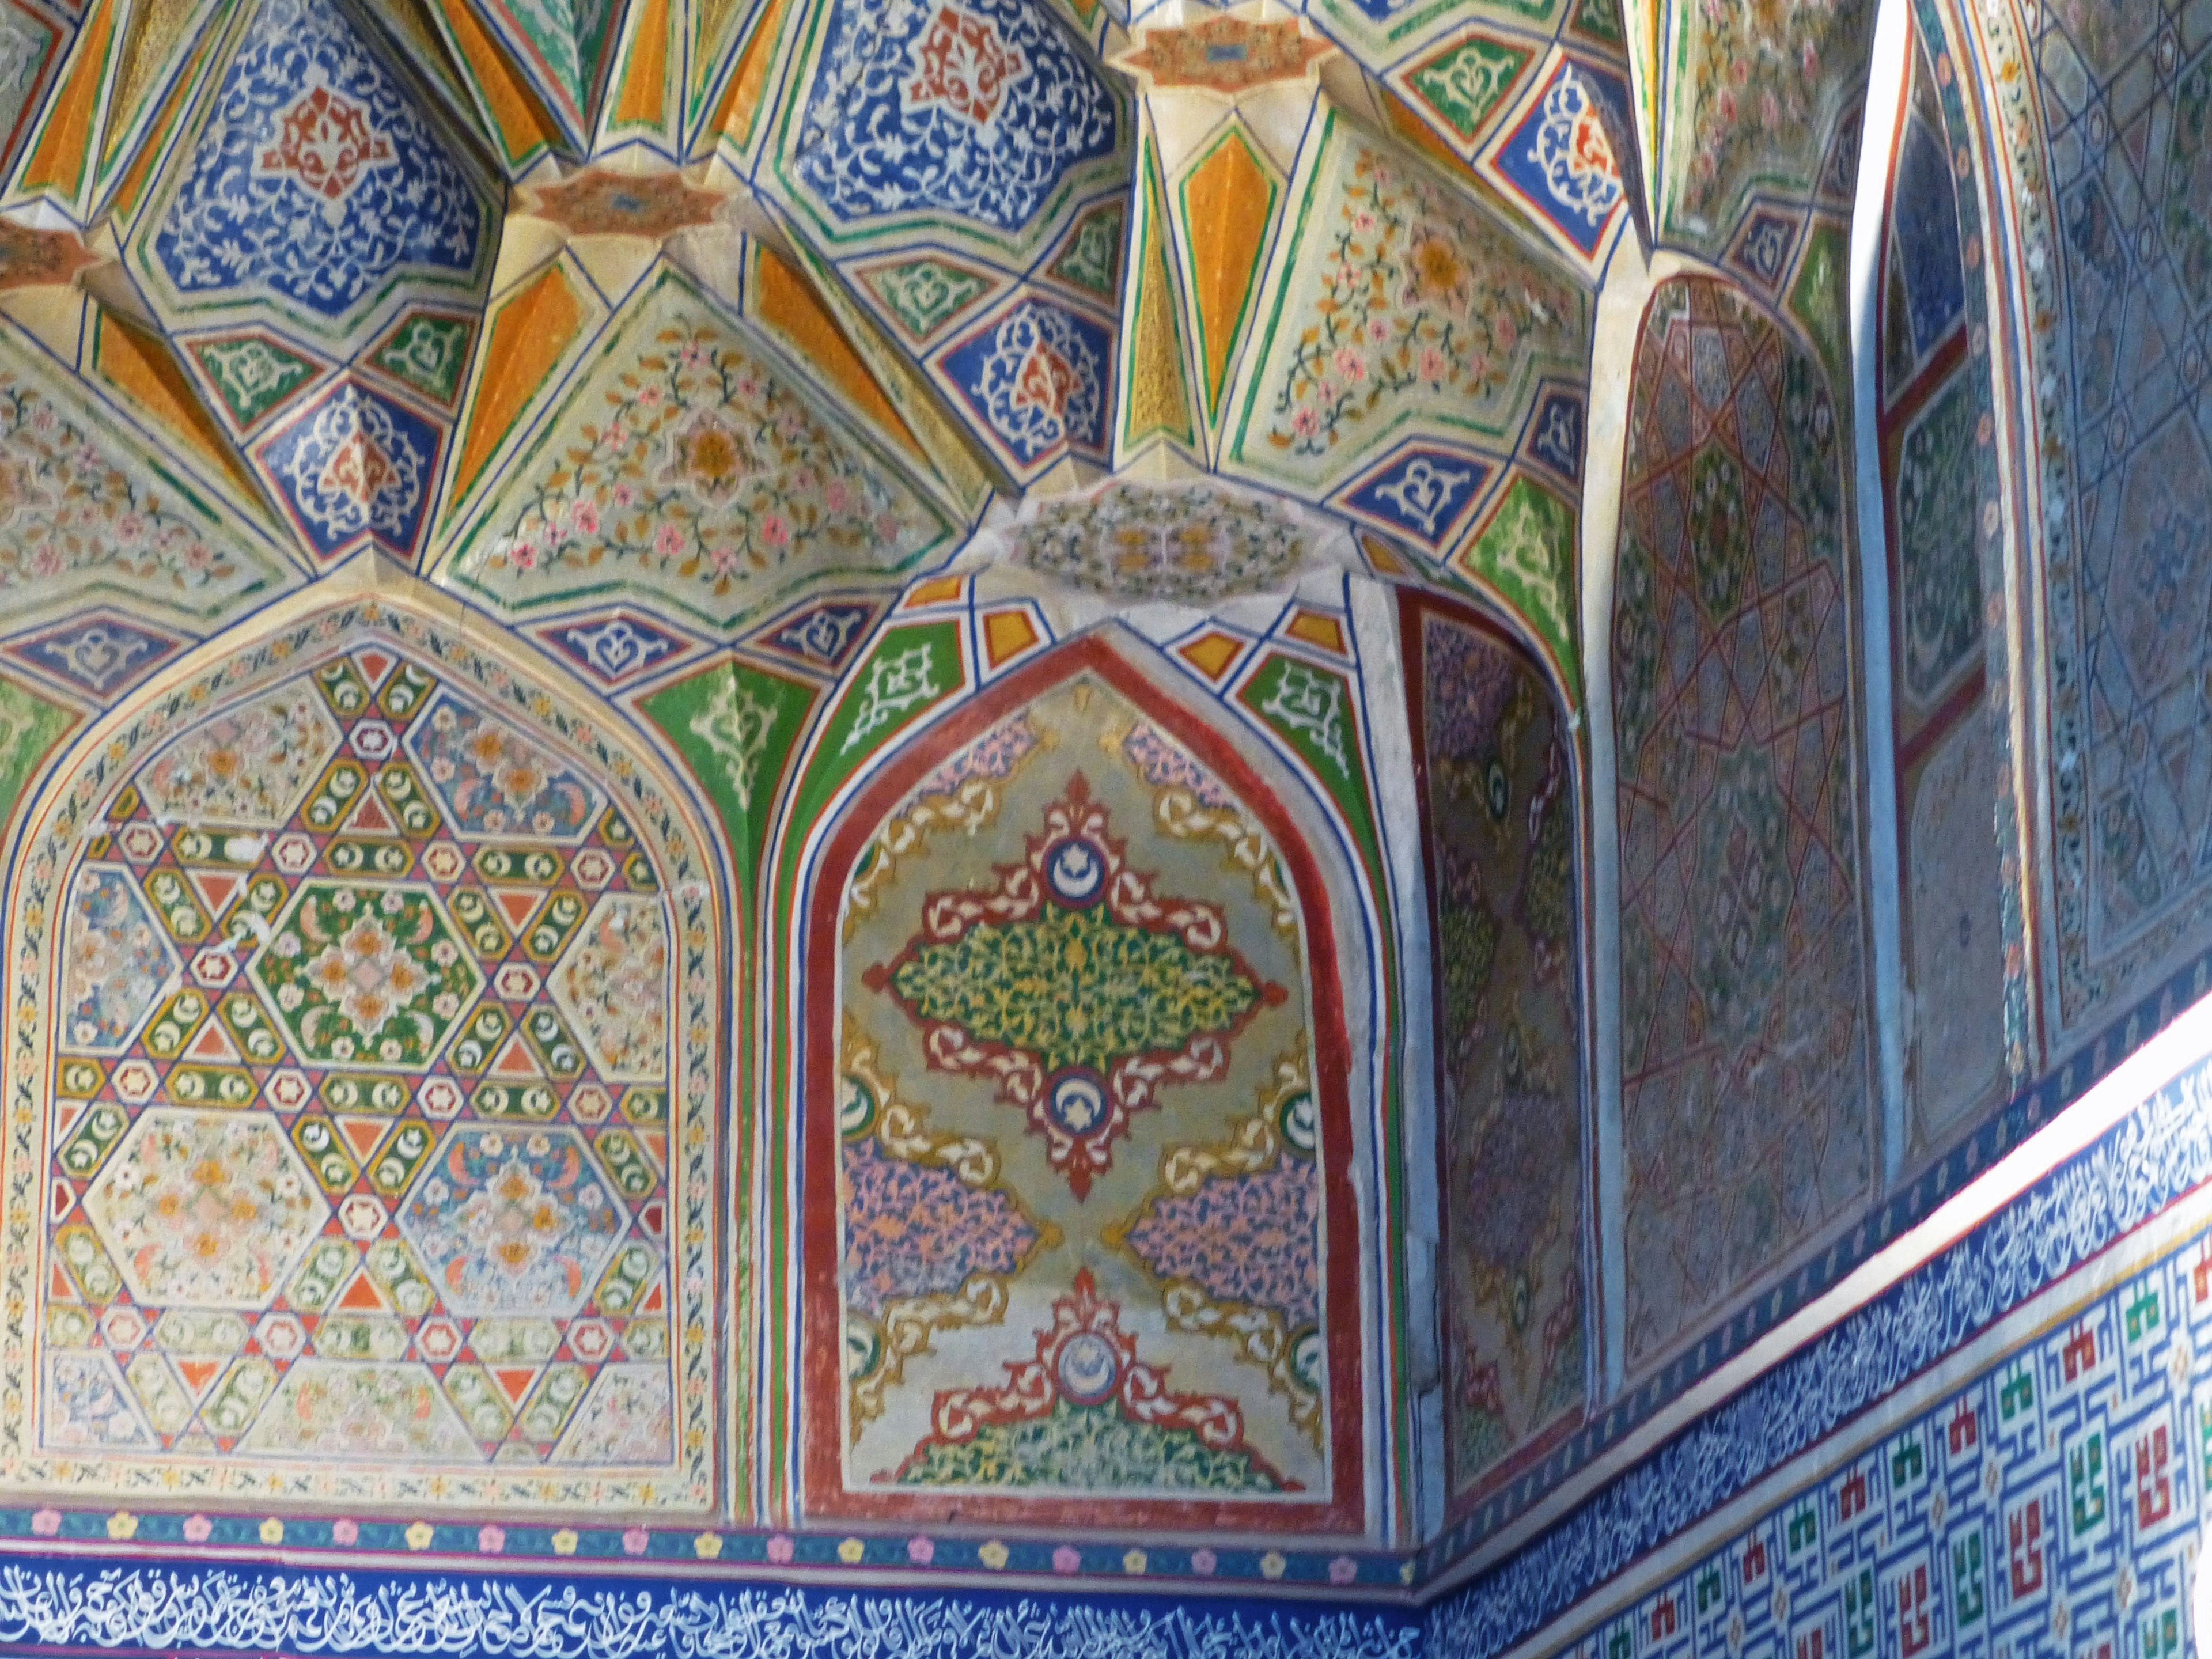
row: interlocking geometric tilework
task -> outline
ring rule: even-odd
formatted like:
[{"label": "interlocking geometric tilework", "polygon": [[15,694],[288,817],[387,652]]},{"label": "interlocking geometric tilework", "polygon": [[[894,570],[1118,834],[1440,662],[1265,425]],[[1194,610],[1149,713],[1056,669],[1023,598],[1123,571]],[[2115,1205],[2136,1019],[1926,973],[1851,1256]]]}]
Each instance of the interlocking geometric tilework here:
[{"label": "interlocking geometric tilework", "polygon": [[942,1513],[1166,1525],[1182,1519],[1273,1529],[1348,1531],[1360,1524],[1357,1300],[1349,1185],[1336,967],[1310,862],[1234,751],[1114,662],[1053,674],[1052,661],[962,720],[960,738],[924,739],[854,807],[824,869],[816,971],[840,966],[808,1017],[807,1183],[837,1199],[807,1209],[805,1431],[809,1512],[889,1519]]},{"label": "interlocking geometric tilework", "polygon": [[473,520],[447,578],[513,616],[588,598],[619,597],[678,620],[723,629],[775,603],[809,576],[902,568],[945,543],[951,529],[939,509],[887,459],[820,405],[683,274],[665,265],[624,308],[596,362],[543,423],[503,485]]},{"label": "interlocking geometric tilework", "polygon": [[702,1499],[697,1267],[705,1237],[678,1237],[704,1166],[698,1069],[711,1037],[697,964],[678,965],[686,902],[669,894],[671,842],[629,793],[511,710],[429,640],[322,629],[269,688],[216,708],[114,779],[61,908],[37,1285],[42,1363],[25,1425],[33,1478],[48,1486],[267,1483],[265,1490],[387,1492],[523,1500],[590,1489],[632,1505]]},{"label": "interlocking geometric tilework", "polygon": [[1585,1390],[1582,1146],[1573,779],[1553,697],[1531,664],[1494,633],[1461,614],[1422,608],[1409,598],[1401,610],[1409,655],[1409,691],[1425,763],[1435,980],[1444,1327],[1447,1493],[1455,1500],[1468,1495],[1510,1455],[1577,1418]]},{"label": "interlocking geometric tilework", "polygon": [[1882,464],[1893,589],[1893,699],[1897,746],[1905,962],[1915,1014],[1906,1059],[1917,1150],[1931,1152],[1975,1111],[1995,1103],[2008,1082],[2004,1026],[2005,970],[1999,852],[1995,824],[1998,757],[1984,706],[1989,650],[1979,550],[1984,472],[1992,464],[1986,351],[1969,349],[1957,203],[1936,87],[1925,43],[1917,40],[1892,185],[1881,329]]},{"label": "interlocking geometric tilework", "polygon": [[2188,1651],[2195,1638],[2191,1593],[2205,1486],[2211,1482],[2212,1399],[2203,1356],[2212,1335],[2212,1256],[2194,1240],[2066,1310],[2048,1329],[1878,1436],[1858,1435],[1856,1455],[1826,1457],[1827,1471],[1560,1654],[1660,1659],[1720,1651],[1921,1654],[2042,1651],[2162,1659]]},{"label": "interlocking geometric tilework", "polygon": [[[1393,1596],[1553,1503],[1662,1480],[1702,1505],[1712,1470],[1593,1468],[2077,1089],[1983,1114],[2005,1084],[1967,972],[2002,941],[2014,1073],[2040,1009],[2020,900],[2087,892],[1981,832],[2008,731],[1984,647],[2013,592],[1988,517],[1999,457],[2072,454],[1984,419],[1991,385],[2071,401],[2070,366],[1983,362],[1981,262],[2043,253],[2048,216],[1975,217],[1974,127],[1917,106],[1899,151],[1879,344],[1905,840],[1908,1143],[1870,1133],[1861,915],[1848,497],[1832,429],[1860,342],[1844,325],[1867,5],[1328,0],[1180,10],[1121,0],[0,0],[0,907],[15,1030],[0,1178],[0,1547],[174,1555],[178,1617],[268,1652],[307,1644],[254,1561],[303,1567],[289,1607],[350,1607],[360,1646],[423,1644],[322,1569],[468,1559],[629,1575],[635,1597],[380,1576],[448,1645],[797,1649],[1152,1640],[1153,1610],[992,1597],[692,1595],[679,1571],[1234,1585]],[[2159,383],[2152,324],[2188,388],[2204,260],[2172,198],[2193,174],[2201,0],[2033,11],[2051,49],[2005,117],[2055,88],[2065,167],[2124,149],[2107,205],[2135,278],[2084,369]],[[1585,587],[1580,532],[1615,489],[1617,389],[1590,385],[1596,301],[1653,228],[1768,309],[1679,307],[1663,371],[1638,370],[1621,580]],[[2177,497],[2130,507],[2173,556],[2140,580],[2082,563],[2095,641],[2050,701],[2054,763],[2149,628],[2118,611],[2193,615],[2187,467],[2158,451]],[[1582,962],[1586,884],[1614,872],[1574,816],[1584,787],[1619,791],[1626,960]],[[68,1565],[0,1583],[0,1647],[36,1606],[41,1639],[103,1642],[118,1585],[56,1613]],[[1194,1613],[1172,1639],[1320,1658],[1369,1631],[1292,1616],[1272,1636]],[[2186,804],[2194,755],[2166,716],[2106,745]],[[1588,1044],[1626,1025],[1628,1099],[1585,1103]],[[1650,1516],[1609,1508],[1569,1554],[1601,1577]],[[1617,595],[1614,672],[1583,678],[1590,592]],[[1984,72],[1931,30],[1920,103]],[[1911,1165],[1868,1229],[1845,1231],[1882,1153]],[[2086,531],[2125,489],[2095,481],[2047,497]],[[2168,937],[2123,939],[2148,974],[2189,941],[2186,900]],[[1966,879],[1985,856],[2008,872],[1993,928]],[[2134,406],[2094,437],[2148,457]]]},{"label": "interlocking geometric tilework", "polygon": [[1651,301],[1636,356],[1613,631],[1620,840],[1623,1130],[1626,1151],[1627,1358],[1642,1361],[1820,1230],[1865,1193],[1875,1164],[1867,1049],[1848,633],[1856,583],[1842,501],[1838,423],[1821,370],[1772,324],[1718,282],[1681,278],[1662,286]]},{"label": "interlocking geometric tilework", "polygon": [[2070,434],[2063,475],[2049,484],[2066,507],[2072,556],[2048,565],[2053,718],[2051,778],[2057,1027],[2070,1034],[2147,982],[2197,934],[2212,909],[2212,849],[2203,832],[2212,793],[2212,748],[2207,748],[2204,683],[2212,643],[2197,595],[2212,578],[2212,545],[2203,505],[2212,495],[2205,324],[2212,283],[2212,63],[2193,22],[2182,28],[2172,7],[2058,5],[2039,11],[2033,48],[2051,155],[2068,304],[2051,349],[2062,431]]}]

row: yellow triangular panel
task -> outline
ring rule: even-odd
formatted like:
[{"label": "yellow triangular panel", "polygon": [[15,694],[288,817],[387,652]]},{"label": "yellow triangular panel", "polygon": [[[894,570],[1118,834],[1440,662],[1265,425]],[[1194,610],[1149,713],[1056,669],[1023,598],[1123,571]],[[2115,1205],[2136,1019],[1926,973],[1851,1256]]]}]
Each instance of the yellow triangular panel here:
[{"label": "yellow triangular panel", "polygon": [[775,54],[776,43],[790,9],[790,0],[768,0],[752,22],[750,34],[709,130],[732,148],[740,159],[749,157],[759,139],[761,120],[767,112],[766,91]]},{"label": "yellow triangular panel", "polygon": [[1218,422],[1235,354],[1246,331],[1260,283],[1261,263],[1281,194],[1281,183],[1239,125],[1235,124],[1184,173],[1177,190],[1188,262],[1186,275],[1194,320],[1203,411],[1209,428]]},{"label": "yellow triangular panel", "polygon": [[1150,143],[1140,162],[1143,187],[1134,228],[1134,288],[1131,303],[1121,443],[1126,451],[1160,434],[1188,446],[1195,442],[1180,317],[1168,257],[1169,227]]},{"label": "yellow triangular panel", "polygon": [[991,480],[976,461],[962,429],[955,425],[921,374],[886,342],[872,320],[847,295],[827,267],[802,246],[794,250],[813,280],[812,291],[836,324],[846,343],[858,354],[882,395],[889,400],[933,468],[921,481],[934,485],[942,503],[955,514],[973,520],[987,504],[992,488]]},{"label": "yellow triangular panel", "polygon": [[133,154],[106,206],[121,228],[135,215],[156,173],[166,141],[184,112],[194,87],[214,47],[218,32],[211,30],[200,38],[186,70],[175,79],[154,120],[147,125],[131,149]]},{"label": "yellow triangular panel", "polygon": [[396,35],[410,64],[429,76],[471,131],[488,140],[477,99],[472,96],[447,43],[429,10],[429,0],[386,0],[375,9],[375,14]]},{"label": "yellow triangular panel", "polygon": [[452,500],[465,498],[510,436],[569,348],[578,340],[596,306],[589,302],[558,259],[495,306],[481,356],[483,368],[463,422],[467,435],[456,470]]},{"label": "yellow triangular panel", "polygon": [[99,172],[103,184],[120,164],[128,150],[128,140],[139,127],[147,106],[201,33],[210,9],[203,0],[137,0],[130,18],[120,57],[117,87],[111,97],[101,147]]},{"label": "yellow triangular panel", "polygon": [[124,405],[220,471],[234,486],[240,502],[256,502],[259,499],[254,486],[222,430],[194,392],[182,368],[161,339],[96,307],[90,353],[92,371],[118,394]]},{"label": "yellow triangular panel", "polygon": [[472,97],[489,128],[501,158],[511,176],[518,176],[555,148],[559,131],[551,116],[520,71],[513,65],[465,0],[448,0],[436,9],[441,28],[468,79]]},{"label": "yellow triangular panel", "polygon": [[636,0],[629,13],[629,32],[604,118],[602,143],[621,137],[657,137],[670,143],[668,81],[671,59],[671,0]]},{"label": "yellow triangular panel", "polygon": [[99,0],[78,37],[37,140],[19,170],[11,197],[48,196],[81,222],[87,215],[84,201],[104,101],[119,62],[121,0]]},{"label": "yellow triangular panel", "polygon": [[917,461],[928,465],[929,457],[801,274],[766,244],[756,243],[752,289],[754,318],[844,397],[848,407],[865,416]]}]

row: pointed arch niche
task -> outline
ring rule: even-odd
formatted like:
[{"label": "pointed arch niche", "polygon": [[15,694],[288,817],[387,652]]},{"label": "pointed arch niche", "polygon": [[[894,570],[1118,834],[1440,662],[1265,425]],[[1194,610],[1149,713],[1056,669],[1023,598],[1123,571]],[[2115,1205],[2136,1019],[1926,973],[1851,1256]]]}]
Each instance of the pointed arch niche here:
[{"label": "pointed arch niche", "polygon": [[1880,1169],[1877,1095],[1871,1071],[1858,769],[1856,561],[1842,471],[1843,436],[1826,379],[1814,356],[1723,281],[1684,276],[1661,284],[1646,311],[1632,380],[1612,635],[1620,849],[1626,1361],[1631,1373],[1646,1368],[1747,1287],[1781,1268],[1869,1195]]},{"label": "pointed arch niche", "polygon": [[30,810],[7,892],[9,994],[17,1036],[9,1077],[0,1276],[25,1316],[0,1339],[9,1389],[0,1443],[15,1489],[92,1500],[157,1492],[187,1503],[337,1502],[392,1534],[427,1510],[599,1511],[669,1519],[722,1509],[722,1370],[744,1360],[708,1346],[724,1325],[722,1091],[730,936],[706,840],[665,772],[622,726],[520,654],[496,654],[447,600],[367,563],[186,657],[88,732]]},{"label": "pointed arch niche", "polygon": [[1399,611],[1429,896],[1438,1170],[1438,1301],[1447,1521],[1453,1520],[1568,1434],[1583,1420],[1593,1346],[1589,1239],[1591,1135],[1584,1104],[1581,769],[1567,714],[1534,658],[1498,624],[1465,606],[1405,588]]},{"label": "pointed arch niche", "polygon": [[818,829],[798,933],[801,1252],[799,1442],[807,1517],[1343,1536],[1376,1528],[1377,1303],[1364,1065],[1372,980],[1344,851],[1283,764],[1134,637],[1109,625],[1013,671],[899,746]]}]

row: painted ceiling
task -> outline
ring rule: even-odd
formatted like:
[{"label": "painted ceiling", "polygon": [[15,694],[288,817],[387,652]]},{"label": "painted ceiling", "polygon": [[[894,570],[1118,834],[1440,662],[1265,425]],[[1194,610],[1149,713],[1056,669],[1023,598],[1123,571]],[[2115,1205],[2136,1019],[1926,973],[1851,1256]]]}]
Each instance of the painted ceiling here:
[{"label": "painted ceiling", "polygon": [[[1574,1468],[1595,1376],[1661,1358],[1869,1187],[1864,1020],[1831,1021],[1832,1076],[1792,1084],[1743,1187],[1639,1165],[1628,1194],[1661,1268],[1607,1280],[1588,1182],[1588,903],[1593,679],[1621,704],[1627,906],[1716,1009],[1710,1038],[1632,1005],[1630,1132],[1723,1062],[1755,1071],[1822,1000],[1857,1009],[1861,905],[1844,640],[1852,549],[1837,434],[1850,383],[1841,292],[1872,5],[1659,5],[1650,0],[0,0],[0,804],[16,812],[9,990],[43,1058],[11,1072],[6,1169],[40,1171],[0,1212],[0,1280],[32,1315],[0,1412],[0,1471],[62,1529],[144,1506],[150,1540],[471,1554],[520,1554],[1208,1579],[1400,1591],[1435,1540],[1535,1467]],[[1711,658],[1810,584],[1822,597],[1804,683],[1738,686],[1725,761],[1692,706]],[[1723,595],[1686,542],[1676,488],[1721,453],[1745,514],[1787,507],[1786,557],[1744,531]],[[1828,860],[1791,894],[1721,893],[1730,813]],[[1601,365],[1637,384],[1627,478],[1589,457]],[[1711,903],[1741,902],[1779,943],[1715,991]],[[1613,638],[1584,613],[1586,528],[1610,572],[1618,518],[1627,590]],[[1761,1233],[1802,1121],[1832,1133],[1818,1182]],[[1661,293],[1640,348],[1606,345],[1601,311],[1615,283]],[[1692,1259],[1715,1206],[1737,1218],[1727,1261]]]},{"label": "painted ceiling", "polygon": [[[1410,7],[1370,0],[1229,9],[1009,0],[971,8],[726,0],[424,0],[355,9],[331,0],[4,0],[9,74],[0,87],[0,307],[10,319],[11,434],[34,454],[52,428],[159,457],[173,487],[94,491],[143,535],[84,538],[40,594],[61,616],[122,584],[173,629],[193,636],[370,547],[523,627],[601,599],[713,637],[824,576],[899,577],[939,566],[1024,495],[1094,489],[1103,477],[1241,481],[1357,526],[1382,569],[1475,589],[1526,623],[1571,681],[1574,546],[1595,290],[1624,236],[1727,258],[1779,295],[1840,163],[1802,149],[1812,94],[1849,100],[1853,65],[1806,76],[1865,33],[1851,8],[1731,34],[1698,10],[1664,22],[1682,37],[1661,75],[1656,15],[1603,0]],[[1221,489],[1224,527],[1252,498]]]}]

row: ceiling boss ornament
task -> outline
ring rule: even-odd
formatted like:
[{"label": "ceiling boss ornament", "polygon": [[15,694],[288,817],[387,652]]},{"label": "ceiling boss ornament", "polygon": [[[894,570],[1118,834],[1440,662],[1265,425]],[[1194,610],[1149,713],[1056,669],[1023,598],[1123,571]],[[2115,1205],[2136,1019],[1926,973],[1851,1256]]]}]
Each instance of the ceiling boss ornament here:
[{"label": "ceiling boss ornament", "polygon": [[1231,15],[1215,15],[1187,28],[1144,29],[1138,49],[1115,57],[1115,66],[1143,76],[1153,88],[1194,88],[1230,96],[1263,84],[1305,78],[1311,68],[1334,49],[1327,41],[1304,36],[1295,17],[1265,22]]}]

